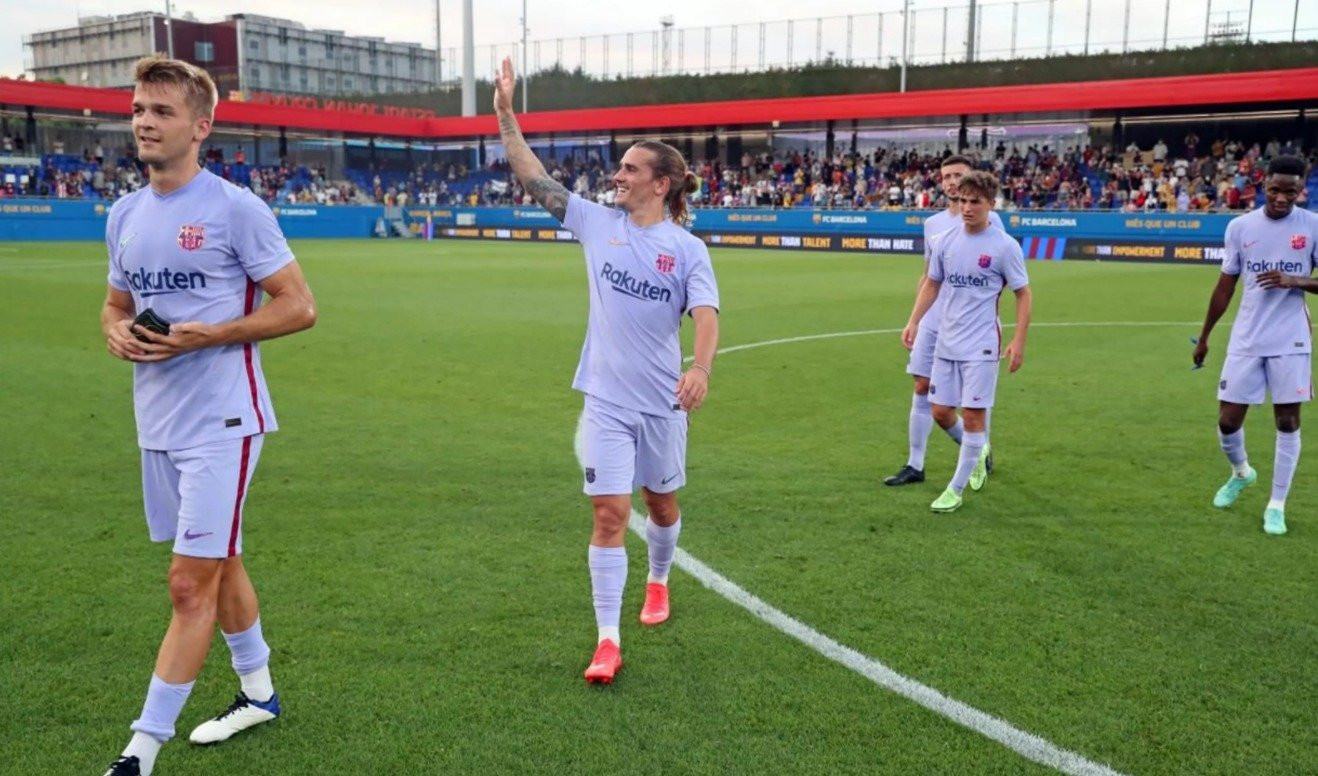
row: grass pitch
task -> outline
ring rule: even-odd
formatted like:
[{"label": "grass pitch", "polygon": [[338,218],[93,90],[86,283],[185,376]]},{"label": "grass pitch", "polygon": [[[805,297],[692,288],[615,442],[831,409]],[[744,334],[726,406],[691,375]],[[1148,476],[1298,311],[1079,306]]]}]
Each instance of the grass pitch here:
[{"label": "grass pitch", "polygon": [[[282,431],[268,439],[245,512],[247,562],[259,592],[285,717],[217,748],[191,749],[186,731],[225,706],[237,687],[219,637],[156,773],[1035,773],[1045,769],[820,657],[675,571],[673,620],[656,630],[636,625],[645,574],[644,544],[634,537],[622,635],[627,665],[612,688],[588,688],[580,678],[595,641],[585,560],[590,518],[571,447],[580,398],[569,387],[585,328],[586,285],[578,246],[458,242],[295,242],[321,311],[316,329],[261,346]],[[1318,771],[1316,454],[1303,454],[1288,507],[1289,536],[1269,539],[1259,530],[1273,463],[1270,408],[1251,412],[1246,441],[1262,477],[1229,512],[1211,508],[1211,495],[1229,473],[1215,440],[1215,387],[1228,335],[1220,328],[1206,370],[1189,371],[1190,346],[1216,275],[1212,267],[1066,262],[1030,263],[1038,324],[1031,335],[1022,372],[1001,376],[992,436],[998,472],[952,516],[927,511],[955,465],[955,448],[935,430],[924,485],[890,490],[879,481],[905,462],[910,383],[896,333],[818,339],[728,353],[717,359],[709,403],[692,419],[682,547],[747,589],[822,632],[921,682],[1073,751],[1128,773],[1294,773]],[[167,548],[146,541],[127,365],[107,356],[96,322],[106,280],[100,244],[8,244],[0,254],[7,322],[0,332],[0,522],[4,562],[0,648],[0,773],[99,773],[127,741],[168,615]],[[909,312],[919,259],[725,250],[713,253],[723,299],[723,346],[807,335],[899,329]]]}]

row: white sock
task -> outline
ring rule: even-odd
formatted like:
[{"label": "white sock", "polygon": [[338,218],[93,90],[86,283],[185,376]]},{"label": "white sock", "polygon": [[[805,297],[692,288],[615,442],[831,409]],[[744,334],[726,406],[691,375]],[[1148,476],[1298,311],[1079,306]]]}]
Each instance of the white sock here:
[{"label": "white sock", "polygon": [[588,552],[588,563],[590,572],[595,613],[601,639],[610,638],[620,645],[618,628],[620,620],[623,592],[628,571],[626,547],[601,547],[590,545]]},{"label": "white sock", "polygon": [[1270,508],[1284,509],[1284,503],[1287,497],[1298,462],[1301,449],[1300,429],[1290,432],[1278,431],[1276,435],[1274,469]]},{"label": "white sock", "polygon": [[661,526],[655,523],[651,517],[646,520],[646,538],[648,546],[649,573],[647,582],[667,585],[669,574],[682,524],[680,514],[677,521],[672,526]]},{"label": "white sock", "polygon": [[175,724],[196,681],[176,684],[167,683],[153,673],[150,682],[141,714],[129,727],[136,733],[146,734],[163,744],[175,735]]},{"label": "white sock", "polygon": [[1244,433],[1242,428],[1230,434],[1224,434],[1219,427],[1218,434],[1221,448],[1231,464],[1234,475],[1238,477],[1243,477],[1248,473],[1249,468],[1245,446]]},{"label": "white sock", "polygon": [[931,405],[927,395],[913,394],[908,426],[909,444],[908,466],[923,472],[928,439],[934,422],[931,413]]},{"label": "white sock", "polygon": [[152,773],[157,756],[162,745],[161,741],[145,733],[135,732],[129,743],[123,751],[121,756],[138,756],[140,771],[143,776],[148,776]]},{"label": "white sock", "polygon": [[274,690],[268,665],[254,671],[239,676],[243,693],[251,700],[264,702],[270,700],[274,694]]},{"label": "white sock", "polygon": [[1267,509],[1276,509],[1284,512],[1285,508],[1285,501],[1283,500],[1270,499],[1267,506]]},{"label": "white sock", "polygon": [[964,433],[964,425],[962,419],[958,417],[955,424],[951,427],[943,430],[958,445],[962,444]]},{"label": "white sock", "polygon": [[950,486],[958,495],[962,493],[978,460],[980,453],[987,442],[987,435],[983,432],[966,432],[959,452],[958,465]]}]

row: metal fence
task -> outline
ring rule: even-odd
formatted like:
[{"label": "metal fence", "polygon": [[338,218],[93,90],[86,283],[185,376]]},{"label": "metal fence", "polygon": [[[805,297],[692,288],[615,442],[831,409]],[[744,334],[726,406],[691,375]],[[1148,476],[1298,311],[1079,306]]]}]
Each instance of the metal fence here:
[{"label": "metal fence", "polygon": [[[1318,39],[1318,3],[1313,0],[1067,0],[999,0],[995,2],[939,6],[912,2],[908,14],[902,10],[700,27],[679,27],[667,18],[658,29],[578,37],[529,38],[525,54],[530,73],[557,66],[602,78],[749,72],[833,62],[857,66],[889,66],[901,63],[905,41],[906,61],[913,65],[1042,57],[1066,54],[1163,50],[1223,42],[1276,42]],[[492,74],[504,55],[522,62],[520,41],[475,47],[476,74]],[[461,78],[461,50],[453,46],[443,49],[442,76],[446,82]],[[975,28],[971,37],[972,7]]]}]

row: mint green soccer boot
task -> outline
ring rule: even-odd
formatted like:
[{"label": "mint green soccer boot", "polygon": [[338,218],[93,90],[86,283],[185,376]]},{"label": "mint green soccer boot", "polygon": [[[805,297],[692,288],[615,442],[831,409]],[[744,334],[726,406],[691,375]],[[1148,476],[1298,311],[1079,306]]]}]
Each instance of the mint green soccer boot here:
[{"label": "mint green soccer boot", "polygon": [[1253,467],[1249,467],[1248,471],[1243,477],[1234,475],[1218,490],[1213,499],[1213,505],[1218,508],[1227,508],[1233,504],[1243,489],[1257,481],[1257,472]]},{"label": "mint green soccer boot", "polygon": [[959,508],[963,502],[962,496],[958,494],[949,486],[931,505],[931,510],[935,512],[946,513],[952,512]]},{"label": "mint green soccer boot", "polygon": [[991,445],[985,444],[970,475],[969,482],[969,486],[972,491],[980,491],[985,485],[988,475],[988,462],[991,456]]},{"label": "mint green soccer boot", "polygon": [[1264,517],[1263,530],[1270,535],[1284,535],[1287,531],[1283,509],[1270,507],[1265,510]]}]

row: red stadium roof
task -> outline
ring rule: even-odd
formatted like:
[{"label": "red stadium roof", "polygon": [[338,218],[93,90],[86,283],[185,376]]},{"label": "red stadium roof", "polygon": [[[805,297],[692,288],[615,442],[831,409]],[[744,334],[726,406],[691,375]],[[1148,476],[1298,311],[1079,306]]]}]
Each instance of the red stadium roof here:
[{"label": "red stadium roof", "polygon": [[[1318,98],[1318,67],[1270,71],[892,93],[875,93],[534,112],[519,117],[526,133],[645,130],[837,120],[989,114],[1307,102]],[[494,116],[418,118],[374,115],[335,110],[296,108],[225,100],[217,110],[217,123],[253,125],[424,139],[456,138],[498,134]],[[130,113],[127,91],[0,79],[0,104],[122,115]]]}]

